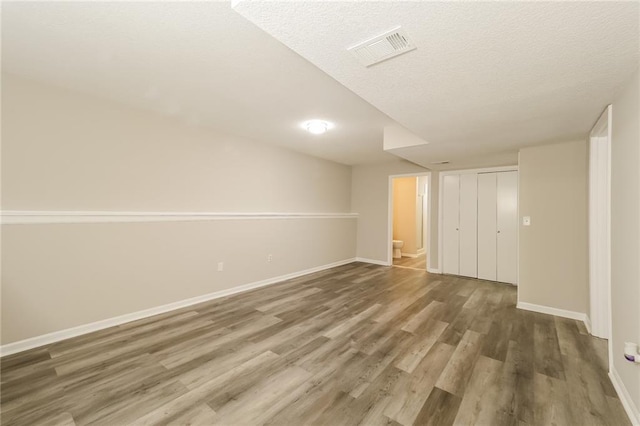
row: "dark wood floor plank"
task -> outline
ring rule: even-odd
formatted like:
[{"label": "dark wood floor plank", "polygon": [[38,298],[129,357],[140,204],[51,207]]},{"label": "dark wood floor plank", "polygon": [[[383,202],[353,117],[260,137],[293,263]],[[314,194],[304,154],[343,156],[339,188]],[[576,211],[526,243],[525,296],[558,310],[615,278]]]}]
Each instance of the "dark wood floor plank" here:
[{"label": "dark wood floor plank", "polygon": [[461,398],[463,397],[467,383],[472,373],[481,348],[482,338],[481,334],[468,330],[461,339],[450,361],[445,368],[436,384],[437,387]]},{"label": "dark wood floor plank", "polygon": [[505,376],[505,384],[502,393],[510,392],[510,413],[520,422],[527,424],[535,424],[534,419],[534,399],[535,393],[531,391],[534,385],[533,355],[528,346],[524,346],[519,342],[510,339],[504,365],[503,376]]},{"label": "dark wood floor plank", "polygon": [[453,424],[461,402],[461,398],[436,387],[431,392],[414,423],[415,425],[428,426],[448,426]]},{"label": "dark wood floor plank", "polygon": [[571,391],[565,381],[540,373],[535,372],[533,380],[534,401],[534,421],[536,424],[557,425],[579,425],[583,424],[573,417],[571,407],[571,403],[567,395]]},{"label": "dark wood floor plank", "polygon": [[399,356],[395,364],[397,368],[407,372],[412,373],[438,340],[443,331],[445,330],[448,324],[435,320],[423,324],[423,328],[421,329],[417,339],[412,339],[412,342],[407,351]]},{"label": "dark wood floor plank", "polygon": [[431,391],[434,387],[440,375],[454,353],[455,348],[444,343],[436,342],[427,354],[410,375],[395,388],[391,394],[391,398],[384,411],[385,415],[405,425],[411,425],[418,415]]},{"label": "dark wood floor plank", "polygon": [[629,425],[624,410],[607,375],[607,342],[590,337],[580,322],[516,309],[516,287],[460,277],[430,274],[423,270],[352,263],[269,286],[139,320],[0,359],[2,392],[0,398],[2,425],[166,424],[285,425],[328,425],[517,424],[521,425],[578,424]]},{"label": "dark wood floor plank", "polygon": [[534,327],[534,351],[535,371],[548,376],[564,380],[565,379],[563,363],[556,329],[553,317],[542,315],[537,315]]},{"label": "dark wood floor plank", "polygon": [[499,408],[496,403],[497,395],[500,391],[501,385],[501,371],[504,363],[487,357],[480,356],[474,367],[471,377],[467,386],[455,420],[456,424],[469,424],[467,425],[480,424],[495,425]]}]

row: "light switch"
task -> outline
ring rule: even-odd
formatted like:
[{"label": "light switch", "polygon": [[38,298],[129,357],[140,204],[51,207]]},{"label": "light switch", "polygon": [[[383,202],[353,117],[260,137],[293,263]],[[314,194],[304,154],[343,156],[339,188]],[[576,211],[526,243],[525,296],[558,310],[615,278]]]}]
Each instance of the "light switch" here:
[{"label": "light switch", "polygon": [[525,216],[522,218],[522,222],[523,226],[530,226],[531,224],[531,220],[530,216]]}]

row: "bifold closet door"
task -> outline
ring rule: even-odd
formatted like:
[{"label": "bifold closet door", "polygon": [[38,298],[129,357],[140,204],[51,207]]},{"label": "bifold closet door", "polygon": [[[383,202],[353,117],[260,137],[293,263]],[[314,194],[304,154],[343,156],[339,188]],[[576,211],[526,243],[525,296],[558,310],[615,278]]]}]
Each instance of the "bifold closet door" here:
[{"label": "bifold closet door", "polygon": [[482,173],[478,175],[478,278],[486,280],[497,281],[497,173]]},{"label": "bifold closet door", "polygon": [[517,188],[518,184],[518,174],[514,171],[497,173],[497,257],[497,281],[506,283],[517,284],[517,236],[518,218],[517,214],[518,194]]},{"label": "bifold closet door", "polygon": [[460,175],[460,182],[459,221],[459,275],[463,276],[476,278],[478,273],[477,267],[478,263],[478,222],[477,218],[478,198],[478,176],[476,173]]},{"label": "bifold closet door", "polygon": [[459,175],[445,175],[443,178],[443,205],[442,209],[443,249],[442,257],[443,263],[443,273],[459,275]]}]

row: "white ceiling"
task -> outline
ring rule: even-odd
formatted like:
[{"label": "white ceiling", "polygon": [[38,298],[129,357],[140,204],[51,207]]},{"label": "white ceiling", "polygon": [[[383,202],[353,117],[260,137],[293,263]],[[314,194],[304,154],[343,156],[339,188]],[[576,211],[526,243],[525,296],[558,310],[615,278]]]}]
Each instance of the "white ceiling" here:
[{"label": "white ceiling", "polygon": [[[321,1],[241,1],[234,9],[430,144],[391,150],[396,154],[426,166],[435,161],[452,160],[450,167],[515,163],[518,147],[585,137],[604,107],[611,102],[616,90],[638,68],[640,2],[561,2],[449,2],[359,1],[343,2]],[[345,49],[401,25],[418,49],[369,68],[364,67]]]},{"label": "white ceiling", "polygon": [[[162,113],[175,119],[348,164],[381,162],[396,158],[382,149],[383,127],[403,125],[429,144],[390,148],[388,152],[426,166],[435,161],[452,160],[448,168],[508,164],[515,164],[518,147],[584,137],[601,111],[610,102],[617,89],[639,65],[639,2],[496,2],[240,1],[234,12],[226,2],[84,2],[2,3],[2,69],[8,72]],[[419,49],[369,68],[362,67],[346,48],[399,25],[404,27]],[[319,138],[301,131],[298,123],[309,118],[324,118],[336,123],[335,129]]]},{"label": "white ceiling", "polygon": [[[278,145],[319,157],[347,164],[390,161],[396,158],[382,150],[383,127],[393,121],[320,70],[233,11],[229,1],[192,3],[178,2],[107,3],[103,2],[2,2],[2,67],[4,71],[158,112],[193,125],[208,126],[220,132]],[[335,122],[335,129],[321,137],[312,135],[299,128],[300,122],[311,118],[322,118]]]}]

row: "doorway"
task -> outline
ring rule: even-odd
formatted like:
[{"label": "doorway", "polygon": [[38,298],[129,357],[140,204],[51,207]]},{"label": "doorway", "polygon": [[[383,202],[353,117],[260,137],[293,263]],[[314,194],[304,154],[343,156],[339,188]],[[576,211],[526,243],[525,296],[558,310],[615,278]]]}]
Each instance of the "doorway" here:
[{"label": "doorway", "polygon": [[431,199],[430,188],[430,173],[423,174],[395,175],[389,177],[389,233],[388,244],[389,250],[388,263],[393,266],[423,270],[427,270],[427,261],[430,236],[430,203]]}]

